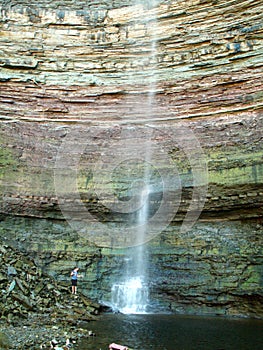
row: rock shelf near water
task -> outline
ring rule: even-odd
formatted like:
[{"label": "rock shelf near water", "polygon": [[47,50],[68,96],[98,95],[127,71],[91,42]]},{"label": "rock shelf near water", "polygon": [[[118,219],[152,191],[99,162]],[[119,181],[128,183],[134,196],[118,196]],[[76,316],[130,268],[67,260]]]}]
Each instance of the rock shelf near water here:
[{"label": "rock shelf near water", "polygon": [[0,245],[0,259],[1,263],[0,272],[1,289],[0,310],[1,321],[0,326],[0,348],[6,346],[8,348],[21,349],[27,348],[34,349],[38,349],[55,338],[60,343],[65,343],[67,338],[75,341],[80,337],[88,334],[88,330],[84,330],[81,325],[93,319],[100,312],[100,305],[91,302],[88,298],[81,294],[72,297],[70,290],[70,285],[59,283],[49,276],[43,273],[36,265],[33,260],[7,245]]}]

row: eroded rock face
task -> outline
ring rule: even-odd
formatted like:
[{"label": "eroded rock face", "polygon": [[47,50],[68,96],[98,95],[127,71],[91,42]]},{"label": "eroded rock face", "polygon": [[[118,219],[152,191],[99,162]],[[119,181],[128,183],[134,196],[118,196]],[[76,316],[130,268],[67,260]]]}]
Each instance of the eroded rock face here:
[{"label": "eroded rock face", "polygon": [[[262,5],[254,1],[158,1],[135,4],[131,1],[94,1],[89,4],[85,1],[24,2],[3,2],[1,15],[0,58],[0,99],[1,113],[0,186],[1,190],[0,207],[2,215],[1,236],[38,256],[39,263],[55,275],[67,261],[82,261],[86,272],[87,293],[97,299],[109,297],[110,287],[121,271],[122,260],[127,250],[115,250],[118,246],[125,247],[134,242],[122,227],[134,221],[135,206],[120,214],[113,205],[116,198],[123,204],[136,197],[130,188],[144,182],[145,164],[151,164],[151,180],[155,187],[150,202],[154,215],[163,199],[169,204],[176,197],[178,208],[168,205],[165,219],[155,216],[155,224],[168,223],[149,243],[150,261],[149,277],[152,281],[152,295],[174,311],[262,316],[260,306],[262,282],[259,277],[261,268],[263,180],[262,155]],[[111,225],[113,235],[99,226],[95,240],[76,229],[72,222],[83,219]],[[179,227],[189,216],[193,221],[186,233],[178,233]],[[160,181],[167,178],[168,184],[166,198]],[[99,246],[103,246],[102,255],[106,258],[93,261],[92,256],[100,257]],[[14,219],[14,215],[35,219]]]}]

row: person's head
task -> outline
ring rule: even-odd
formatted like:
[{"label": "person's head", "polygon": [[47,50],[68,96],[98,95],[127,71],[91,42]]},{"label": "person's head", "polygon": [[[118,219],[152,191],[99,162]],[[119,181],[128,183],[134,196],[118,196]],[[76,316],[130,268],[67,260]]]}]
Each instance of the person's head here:
[{"label": "person's head", "polygon": [[74,269],[72,270],[78,271],[79,269],[79,267],[74,267]]}]

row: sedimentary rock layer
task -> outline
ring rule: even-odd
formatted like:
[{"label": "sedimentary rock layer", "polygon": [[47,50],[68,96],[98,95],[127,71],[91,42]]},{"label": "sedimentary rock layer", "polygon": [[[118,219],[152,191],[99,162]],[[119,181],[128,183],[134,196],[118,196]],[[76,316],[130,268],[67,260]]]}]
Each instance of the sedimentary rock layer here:
[{"label": "sedimentary rock layer", "polygon": [[[43,187],[39,182],[50,182],[57,150],[65,133],[70,131],[69,123],[80,123],[87,134],[87,144],[95,144],[89,132],[91,126],[98,125],[106,129],[114,126],[114,131],[100,135],[97,129],[93,129],[97,137],[104,139],[118,137],[115,129],[124,124],[140,124],[151,123],[169,139],[167,128],[180,128],[181,119],[193,131],[207,156],[209,175],[208,211],[211,207],[233,209],[243,204],[258,208],[260,204],[262,177],[262,42],[261,7],[258,1],[227,2],[221,1],[160,1],[157,6],[124,4],[99,2],[71,4],[64,2],[30,4],[24,1],[19,4],[2,3],[1,49],[1,128],[5,173],[15,170],[15,176],[23,190],[11,190],[16,181],[4,182],[7,204],[10,193],[21,198],[13,202],[24,202],[24,196],[54,197],[52,181]],[[173,154],[172,146],[166,151]],[[23,174],[18,174],[20,168]]]},{"label": "sedimentary rock layer", "polygon": [[[90,212],[94,221],[110,223],[115,228],[126,222],[127,212],[115,215],[114,208],[116,198],[124,205],[131,198],[132,178],[137,185],[143,183],[144,164],[151,164],[151,180],[155,183],[154,194],[150,200],[153,209],[165,197],[171,224],[165,233],[177,236],[177,228],[188,216],[194,225],[200,214],[203,237],[206,230],[218,231],[225,220],[235,233],[231,240],[224,229],[225,241],[230,243],[239,239],[248,229],[251,233],[242,244],[242,252],[233,253],[231,269],[220,277],[217,270],[215,279],[212,272],[226,262],[227,253],[219,251],[220,240],[215,239],[215,247],[207,251],[207,258],[202,255],[214,235],[204,238],[200,249],[190,242],[198,240],[199,231],[189,230],[191,239],[184,244],[172,238],[159,252],[151,248],[153,254],[152,277],[158,280],[157,270],[165,271],[168,265],[167,288],[155,286],[154,294],[170,302],[173,310],[190,311],[192,306],[185,307],[188,301],[200,312],[205,312],[201,305],[208,305],[211,299],[211,309],[221,308],[228,314],[250,314],[260,292],[259,266],[262,254],[260,250],[247,249],[256,234],[259,248],[262,242],[262,207],[263,200],[262,137],[263,126],[262,31],[262,1],[238,1],[210,0],[137,2],[129,1],[2,1],[0,36],[0,145],[0,209],[2,213],[50,220],[48,232],[52,232],[54,220],[58,220],[67,232],[64,219],[68,214],[73,221]],[[169,254],[179,259],[176,268],[184,275],[185,263],[195,276],[200,273],[205,259],[209,260],[202,285],[211,282],[217,296],[213,299],[210,292],[193,284],[190,277],[184,279],[184,285],[177,288],[172,282],[173,270],[167,258]],[[28,241],[28,249],[38,252],[43,236],[34,234]],[[101,284],[105,290],[110,286],[107,267]],[[247,295],[247,306],[241,310],[237,303]],[[105,233],[97,243],[110,245]],[[19,241],[26,232],[24,228],[15,232]],[[160,179],[168,181],[166,198]],[[4,224],[1,234],[5,237],[9,230]],[[130,176],[125,169],[125,164],[131,165]],[[175,195],[178,208],[171,207]],[[133,164],[135,158],[140,159],[139,166]],[[247,276],[254,282],[244,283]],[[232,291],[232,298],[227,290],[228,286]],[[198,296],[199,306],[193,302]],[[156,226],[161,221],[156,215]],[[79,247],[69,246],[77,252]],[[230,277],[235,270],[237,277]]]}]

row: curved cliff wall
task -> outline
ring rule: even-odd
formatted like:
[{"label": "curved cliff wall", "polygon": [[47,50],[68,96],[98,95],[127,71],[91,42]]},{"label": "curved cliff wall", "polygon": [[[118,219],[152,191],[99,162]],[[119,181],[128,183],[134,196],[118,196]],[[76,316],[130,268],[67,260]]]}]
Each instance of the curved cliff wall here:
[{"label": "curved cliff wall", "polygon": [[[164,228],[152,236],[147,246],[150,261],[149,276],[152,282],[152,297],[167,308],[179,312],[262,316],[262,205],[263,201],[262,120],[262,5],[260,1],[159,1],[140,4],[129,1],[3,1],[1,6],[0,63],[1,148],[0,153],[1,221],[1,235],[3,239],[30,251],[49,272],[65,279],[72,264],[79,263],[85,271],[86,294],[98,299],[109,299],[110,287],[121,272],[125,263],[126,246],[135,242],[123,233],[128,213],[117,215],[112,208],[113,198],[107,193],[112,187],[124,204],[130,196],[128,189],[130,180],[121,165],[129,163],[138,184],[142,180],[143,166],[136,167],[132,160],[141,156],[150,142],[151,156],[153,179],[157,182],[167,174],[174,174],[174,182],[169,176],[169,186],[178,183],[166,199],[168,216],[164,218],[156,217],[155,224]],[[109,223],[113,233],[103,232],[103,226],[98,225],[95,239],[74,224],[88,218],[88,222]],[[151,204],[162,202],[163,196],[159,187]],[[189,223],[187,230],[179,230],[184,222]],[[177,198],[176,208],[170,205]],[[134,219],[131,212],[127,219]]]}]

